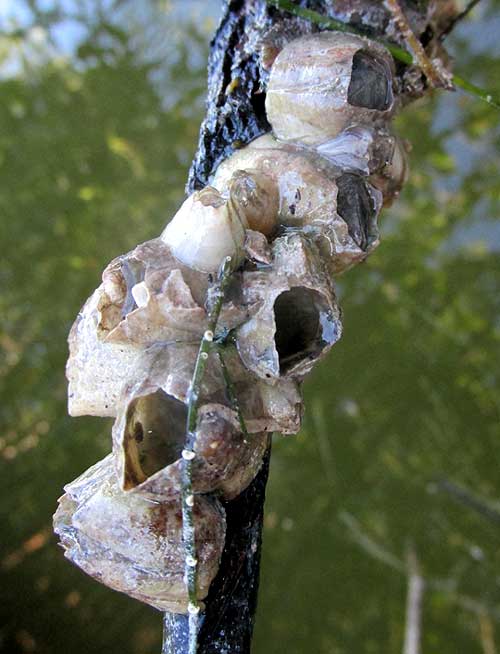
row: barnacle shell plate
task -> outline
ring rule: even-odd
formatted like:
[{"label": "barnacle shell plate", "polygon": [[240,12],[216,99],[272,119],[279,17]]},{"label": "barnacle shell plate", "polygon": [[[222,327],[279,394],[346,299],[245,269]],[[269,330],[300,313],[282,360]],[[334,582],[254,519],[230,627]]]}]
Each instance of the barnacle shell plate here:
[{"label": "barnacle shell plate", "polygon": [[275,134],[282,141],[299,141],[304,144],[314,145],[336,136],[345,128],[355,124],[372,125],[389,119],[394,112],[395,102],[392,88],[393,80],[393,61],[386,49],[374,42],[354,35],[337,32],[324,32],[292,40],[280,53],[272,66],[266,97],[266,114]]},{"label": "barnacle shell plate", "polygon": [[[59,501],[59,506],[54,518],[54,530],[60,537],[65,556],[87,573],[113,589],[123,592],[160,610],[183,613],[187,611],[187,590],[184,582],[185,554],[182,538],[182,516],[180,499],[164,502],[152,502],[138,495],[125,494],[118,488],[112,457],[108,456],[88,470],[79,478],[65,487],[66,492]],[[218,569],[225,538],[225,513],[219,501],[197,495],[194,506],[197,553],[199,562],[198,597],[203,600]]]}]

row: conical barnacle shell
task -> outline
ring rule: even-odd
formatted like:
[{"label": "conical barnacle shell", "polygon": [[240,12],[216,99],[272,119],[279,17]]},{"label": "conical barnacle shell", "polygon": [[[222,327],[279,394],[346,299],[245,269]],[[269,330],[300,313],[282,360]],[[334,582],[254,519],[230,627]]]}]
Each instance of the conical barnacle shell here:
[{"label": "conical barnacle shell", "polygon": [[[171,250],[158,238],[138,246],[131,252],[112,261],[103,273],[103,282],[84,306],[73,325],[69,338],[70,355],[67,366],[67,375],[69,382],[69,411],[71,415],[116,416],[116,404],[124,384],[133,385],[145,377],[160,348],[167,347],[171,370],[183,365],[187,375],[191,375],[199,341],[207,325],[207,313],[204,305],[210,282],[209,275],[186,267],[173,256]],[[221,329],[229,330],[242,323],[247,315],[247,307],[237,307],[230,301],[224,304],[220,320]]]},{"label": "conical barnacle shell", "polygon": [[243,170],[259,170],[268,179],[273,181],[279,193],[279,221],[282,226],[300,228],[314,238],[327,262],[331,273],[338,274],[366,258],[379,243],[377,219],[382,203],[382,194],[370,184],[366,176],[366,170],[344,170],[313,150],[277,142],[273,137],[267,135],[257,139],[231,156],[219,166],[212,181],[213,185],[223,191],[228,188],[234,175]]},{"label": "conical barnacle shell", "polygon": [[340,313],[329,277],[325,272],[318,249],[301,233],[291,233],[275,240],[273,244],[273,262],[271,270],[245,273],[242,290],[248,304],[258,304],[259,310],[237,330],[236,344],[244,365],[261,378],[273,382],[282,376],[303,377],[340,337],[341,333]]},{"label": "conical barnacle shell", "polygon": [[[66,556],[88,574],[110,587],[162,610],[183,613],[187,612],[187,589],[184,581],[185,553],[182,537],[182,518],[180,497],[170,501],[151,502],[137,494],[127,494],[120,490],[114,473],[112,457],[108,456],[66,487],[54,517],[54,530],[60,537]],[[198,561],[198,599],[204,599],[211,582],[217,573],[225,539],[225,515],[221,506],[216,499],[197,496],[193,507]]]},{"label": "conical barnacle shell", "polygon": [[350,34],[335,32],[323,32],[292,40],[279,54],[272,67],[266,95],[266,114],[275,134],[280,140],[297,141],[309,145],[317,144],[336,136],[347,127],[356,124],[372,125],[389,119],[394,111],[395,101],[393,91],[393,65],[392,58],[384,47],[370,40]]},{"label": "conical barnacle shell", "polygon": [[385,206],[390,205],[399,193],[408,176],[408,160],[404,143],[396,136],[390,133],[384,128],[365,127],[357,125],[346,129],[333,139],[320,144],[316,148],[317,152],[337,166],[348,172],[360,173],[369,177],[371,183],[382,192]]},{"label": "conical barnacle shell", "polygon": [[226,256],[231,256],[234,260],[235,267],[243,258],[243,250],[245,235],[245,229],[248,225],[242,222],[242,217],[232,206],[216,189],[208,186],[188,197],[162,233],[161,240],[170,247],[174,255],[184,264],[202,272],[216,273]]},{"label": "conical barnacle shell", "polygon": [[[182,459],[181,454],[185,441],[187,414],[187,406],[158,387],[143,386],[125,401],[113,428],[114,447],[118,478],[123,490],[137,492],[151,500],[174,498],[181,490]],[[268,444],[268,435],[258,433],[246,436],[242,433],[236,414],[226,406],[219,404],[204,404],[198,410],[198,418],[194,448],[196,456],[193,462],[193,492],[198,493],[218,492],[226,499],[231,499],[241,493],[257,474]]]}]

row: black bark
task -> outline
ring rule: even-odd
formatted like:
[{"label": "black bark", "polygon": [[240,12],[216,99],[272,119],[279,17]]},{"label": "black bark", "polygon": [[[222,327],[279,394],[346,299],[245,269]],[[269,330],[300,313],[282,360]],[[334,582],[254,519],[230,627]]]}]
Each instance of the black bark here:
[{"label": "black bark", "polygon": [[[207,115],[201,127],[198,149],[191,168],[187,189],[189,193],[208,184],[218,164],[236,150],[270,129],[265,112],[265,94],[268,72],[261,66],[260,48],[264,37],[271,35],[283,40],[319,30],[309,22],[279,11],[262,0],[224,0],[221,21],[211,45],[208,69]],[[249,654],[257,602],[264,502],[270,455],[269,451],[262,469],[249,488],[234,501],[226,503],[227,521],[227,537],[219,572],[210,589],[201,623],[198,654]],[[390,16],[379,0],[301,0],[298,4],[353,25],[370,36],[386,36]],[[184,654],[187,650],[187,616],[166,613],[164,620],[164,637],[163,654]],[[407,11],[415,31],[422,35],[429,30],[424,17],[428,0],[405,0],[401,3]]]}]

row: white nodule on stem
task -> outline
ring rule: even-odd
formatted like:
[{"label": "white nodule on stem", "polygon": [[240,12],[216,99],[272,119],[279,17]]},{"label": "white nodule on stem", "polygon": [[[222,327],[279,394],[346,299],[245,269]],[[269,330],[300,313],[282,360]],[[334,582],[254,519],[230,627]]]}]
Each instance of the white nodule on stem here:
[{"label": "white nodule on stem", "polygon": [[194,505],[194,495],[190,494],[192,495],[187,495],[185,502],[188,507],[193,507]]},{"label": "white nodule on stem", "polygon": [[185,561],[187,566],[188,565],[190,567],[196,567],[197,563],[198,563],[197,559],[190,555],[187,555]]},{"label": "white nodule on stem", "polygon": [[200,611],[200,606],[195,604],[191,602],[189,602],[188,607],[188,613],[192,615],[197,615]]},{"label": "white nodule on stem", "polygon": [[186,265],[202,272],[217,272],[223,260],[229,256],[238,260],[243,259],[244,251],[245,230],[248,226],[228,201],[214,188],[208,186],[200,191],[194,193],[188,197],[162,233],[161,240],[169,246],[176,258]]},{"label": "white nodule on stem", "polygon": [[182,452],[182,458],[187,461],[190,461],[194,459],[196,455],[195,456],[195,452],[192,450],[183,449]]},{"label": "white nodule on stem", "polygon": [[206,352],[201,352],[200,356],[203,360],[207,360],[209,356],[210,355]]},{"label": "white nodule on stem", "polygon": [[205,341],[210,342],[212,342],[214,337],[214,335],[212,331],[210,330],[206,330],[203,337]]}]

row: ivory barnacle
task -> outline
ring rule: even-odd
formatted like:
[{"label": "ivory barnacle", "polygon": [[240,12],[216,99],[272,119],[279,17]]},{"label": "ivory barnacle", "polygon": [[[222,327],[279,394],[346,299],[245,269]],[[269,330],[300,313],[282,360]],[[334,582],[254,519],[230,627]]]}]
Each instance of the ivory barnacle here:
[{"label": "ivory barnacle", "polygon": [[[186,612],[188,600],[184,580],[184,555],[180,500],[178,496],[168,501],[151,501],[139,495],[124,494],[118,486],[111,454],[65,487],[65,494],[59,499],[59,506],[54,516],[54,530],[59,535],[67,557],[87,573],[113,589],[123,592],[158,609],[181,613]],[[196,522],[197,555],[199,560],[198,597],[202,600],[206,595],[211,582],[217,572],[225,538],[225,516],[223,508],[216,499],[197,496],[194,500],[194,511]]]},{"label": "ivory barnacle", "polygon": [[170,247],[177,259],[186,265],[203,272],[216,273],[225,257],[230,256],[234,259],[236,265],[242,261],[245,236],[245,229],[248,225],[241,214],[234,210],[230,203],[212,187],[206,187],[188,197],[162,233],[161,240]]},{"label": "ivory barnacle", "polygon": [[284,141],[298,141],[309,146],[315,145],[336,136],[344,129],[355,124],[372,125],[387,121],[393,114],[395,107],[393,88],[393,61],[386,49],[372,41],[350,34],[335,32],[325,32],[301,37],[286,45],[277,57],[271,69],[266,98],[267,117],[277,138]]},{"label": "ivory barnacle", "polygon": [[400,138],[390,132],[385,128],[356,125],[345,130],[336,137],[318,145],[315,149],[320,155],[345,171],[358,172],[368,177],[370,182],[383,193],[384,205],[390,205],[399,193],[408,176],[408,163],[405,145]]},{"label": "ivory barnacle", "polygon": [[301,229],[313,238],[322,252],[329,269],[334,274],[342,272],[365,258],[378,244],[377,218],[382,202],[382,195],[370,182],[367,176],[368,163],[365,170],[348,169],[349,178],[345,178],[345,169],[312,149],[293,144],[280,143],[270,135],[264,135],[235,153],[219,166],[211,183],[223,193],[230,187],[233,178],[242,170],[257,170],[271,182],[278,193],[279,205],[278,221],[282,226]]}]

